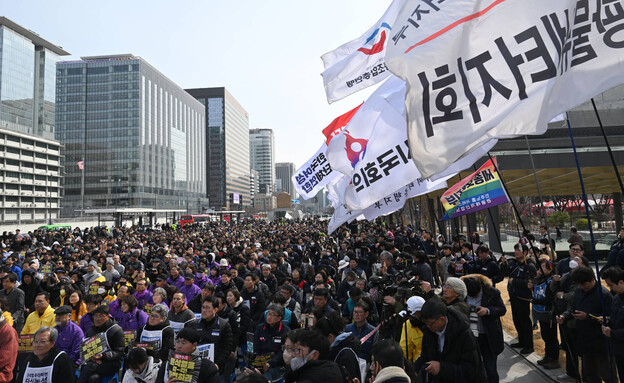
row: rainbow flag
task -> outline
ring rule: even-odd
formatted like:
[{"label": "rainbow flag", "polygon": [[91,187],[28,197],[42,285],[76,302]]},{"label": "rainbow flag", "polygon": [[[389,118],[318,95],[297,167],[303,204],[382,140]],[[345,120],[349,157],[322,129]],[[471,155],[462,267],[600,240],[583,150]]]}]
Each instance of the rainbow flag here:
[{"label": "rainbow flag", "polygon": [[488,161],[475,172],[454,185],[445,192],[440,199],[446,212],[442,220],[453,218],[468,214],[502,204],[510,201],[504,190],[502,183],[494,165],[493,160]]}]

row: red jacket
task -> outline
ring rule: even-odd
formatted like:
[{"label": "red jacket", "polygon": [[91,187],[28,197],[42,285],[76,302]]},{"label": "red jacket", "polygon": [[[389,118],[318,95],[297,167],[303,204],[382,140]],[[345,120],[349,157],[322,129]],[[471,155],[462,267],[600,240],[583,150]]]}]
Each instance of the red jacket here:
[{"label": "red jacket", "polygon": [[18,349],[18,338],[16,330],[5,321],[0,322],[0,383],[9,382],[13,379],[13,371],[16,361]]}]

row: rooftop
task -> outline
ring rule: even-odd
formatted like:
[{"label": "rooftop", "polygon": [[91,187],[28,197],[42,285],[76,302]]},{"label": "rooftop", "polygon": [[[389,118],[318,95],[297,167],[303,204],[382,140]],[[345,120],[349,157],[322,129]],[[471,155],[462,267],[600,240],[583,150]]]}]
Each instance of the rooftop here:
[{"label": "rooftop", "polygon": [[22,35],[32,41],[34,45],[43,47],[53,52],[58,55],[63,56],[70,55],[70,53],[64,50],[62,47],[55,45],[39,36],[38,34],[24,27],[3,16],[0,16],[0,24]]}]

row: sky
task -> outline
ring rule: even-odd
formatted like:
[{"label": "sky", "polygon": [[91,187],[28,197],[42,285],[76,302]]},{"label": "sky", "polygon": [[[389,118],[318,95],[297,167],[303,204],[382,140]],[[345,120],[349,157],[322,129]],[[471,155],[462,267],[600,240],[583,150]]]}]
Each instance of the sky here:
[{"label": "sky", "polygon": [[71,53],[67,60],[88,56],[131,53],[144,59],[182,88],[225,87],[249,113],[250,128],[270,128],[274,130],[277,162],[293,162],[297,168],[310,158],[323,142],[322,129],[336,117],[357,106],[371,94],[374,87],[356,93],[330,105],[327,101],[321,75],[323,65],[320,56],[363,34],[383,15],[392,0],[317,0],[313,1],[281,0],[124,0],[97,1],[89,0],[0,0],[0,15],[10,19]]}]

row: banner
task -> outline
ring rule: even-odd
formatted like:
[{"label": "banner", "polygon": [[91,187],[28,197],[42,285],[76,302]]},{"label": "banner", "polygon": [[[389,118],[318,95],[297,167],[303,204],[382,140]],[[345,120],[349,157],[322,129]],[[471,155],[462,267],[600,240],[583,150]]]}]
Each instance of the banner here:
[{"label": "banner", "polygon": [[164,379],[175,378],[178,382],[191,383],[195,383],[198,381],[201,364],[201,357],[191,354],[183,354],[170,350],[169,353],[169,357],[167,365],[167,377]]},{"label": "banner", "polygon": [[291,179],[295,188],[302,198],[307,200],[313,197],[329,182],[336,176],[336,172],[332,170],[326,156],[327,145],[323,143],[319,150],[314,155],[311,159],[306,162],[303,166],[296,170]]},{"label": "banner", "polygon": [[442,2],[405,0],[393,27],[393,35],[386,52],[386,62],[390,70],[407,82],[406,102],[410,148],[413,158],[423,177],[429,177],[443,170],[456,160],[493,138],[507,138],[519,135],[544,133],[554,117],[623,82],[624,34],[619,33],[624,27],[621,2],[574,0],[449,0]]},{"label": "banner", "polygon": [[442,220],[454,218],[509,202],[509,199],[504,190],[502,183],[494,165],[490,159],[476,171],[447,190],[440,198],[446,212]]},{"label": "banner", "polygon": [[33,348],[34,334],[27,334],[25,335],[19,335],[18,340],[18,351],[33,351]]},{"label": "banner", "polygon": [[344,128],[345,128],[352,118],[362,105],[363,103],[353,109],[347,112],[333,120],[328,126],[323,129],[323,133],[326,138],[326,144],[329,145],[330,141],[336,136],[341,133]]},{"label": "banner", "polygon": [[134,343],[136,339],[137,332],[133,330],[127,330],[129,331],[124,331],[124,337],[125,347],[128,347]]},{"label": "banner", "polygon": [[385,50],[393,30],[393,24],[403,2],[402,0],[394,0],[379,21],[361,36],[321,56],[325,69],[322,75],[327,97],[329,103],[339,100],[360,90],[375,84],[388,77],[389,73],[384,61]]}]

